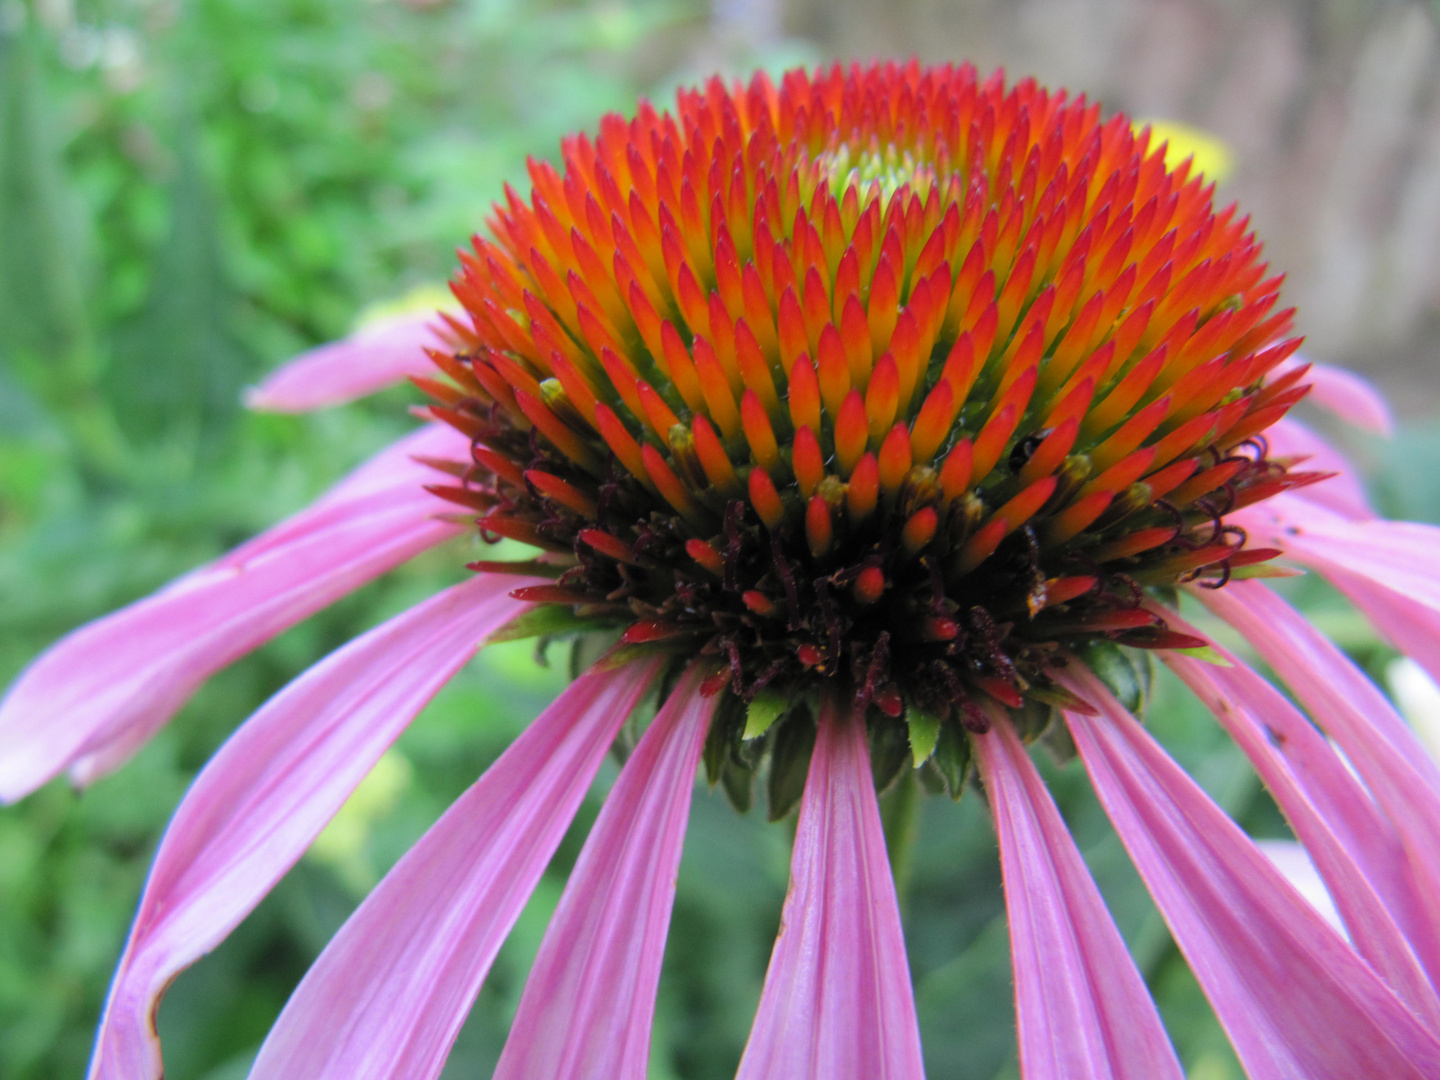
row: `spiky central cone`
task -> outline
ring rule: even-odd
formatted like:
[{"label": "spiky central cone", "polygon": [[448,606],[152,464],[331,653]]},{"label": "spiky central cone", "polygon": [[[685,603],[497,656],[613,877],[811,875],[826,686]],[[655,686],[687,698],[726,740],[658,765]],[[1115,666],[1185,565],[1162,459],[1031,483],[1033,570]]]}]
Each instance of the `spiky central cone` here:
[{"label": "spiky central cone", "polygon": [[1045,673],[1061,650],[1099,637],[1139,647],[1190,645],[1145,604],[1147,589],[1199,578],[1211,585],[1276,552],[1249,549],[1224,514],[1306,479],[1267,459],[1261,432],[1304,393],[1303,368],[1275,377],[1296,346],[1245,220],[1212,211],[1211,191],[1118,116],[1101,125],[1098,107],[1026,84],[978,83],[971,69],[849,69],[680,94],[678,114],[603,119],[598,138],[565,141],[563,173],[534,162],[529,202],[510,191],[453,286],[470,319],[454,323],[455,351],[434,356],[445,380],[422,380],[440,416],[473,437],[475,462],[445,494],[476,511],[484,534],[522,539],[551,553],[522,567],[556,579],[520,595],[569,608],[577,625],[622,625],[630,643],[665,642],[718,657],[724,681],[745,701],[764,688],[791,696],[837,678],[890,717],[909,707],[977,727],[993,701],[1012,707],[1052,689]]}]

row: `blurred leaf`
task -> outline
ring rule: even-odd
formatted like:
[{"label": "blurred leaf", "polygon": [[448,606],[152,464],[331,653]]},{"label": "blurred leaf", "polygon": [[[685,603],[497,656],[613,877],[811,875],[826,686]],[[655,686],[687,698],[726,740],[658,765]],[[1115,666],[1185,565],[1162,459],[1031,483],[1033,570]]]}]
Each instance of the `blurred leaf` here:
[{"label": "blurred leaf", "polygon": [[1440,433],[1432,421],[1405,426],[1390,440],[1374,440],[1365,448],[1374,460],[1372,487],[1377,509],[1387,517],[1440,523]]},{"label": "blurred leaf", "polygon": [[137,442],[168,441],[215,443],[225,433],[238,410],[240,391],[249,373],[250,363],[225,324],[233,299],[221,265],[217,227],[211,196],[199,162],[195,119],[184,109],[176,128],[176,175],[170,188],[171,222],[168,237],[156,254],[149,297],[141,311],[116,332],[113,360],[103,382],[108,396],[116,405],[123,429]]},{"label": "blurred leaf", "polygon": [[45,93],[37,57],[38,36],[33,32],[0,37],[0,352],[23,366],[45,396],[58,400],[73,387],[89,348],[90,335],[87,317],[79,221],[53,138],[55,124],[44,104]]},{"label": "blurred leaf", "polygon": [[28,391],[10,376],[5,368],[0,367],[0,431],[6,438],[47,441],[54,437],[55,431],[53,423],[42,407]]},{"label": "blurred leaf", "polygon": [[1016,1055],[1012,981],[1006,918],[1001,915],[992,920],[961,955],[917,982],[916,1006],[926,1037],[924,1043],[926,1070],[929,1075],[964,1080],[992,1080],[1009,1059]]},{"label": "blurred leaf", "polygon": [[327,865],[361,897],[375,884],[377,877],[367,853],[368,844],[378,822],[391,813],[413,779],[413,768],[403,753],[392,747],[383,754],[324,829],[311,844],[307,857]]}]

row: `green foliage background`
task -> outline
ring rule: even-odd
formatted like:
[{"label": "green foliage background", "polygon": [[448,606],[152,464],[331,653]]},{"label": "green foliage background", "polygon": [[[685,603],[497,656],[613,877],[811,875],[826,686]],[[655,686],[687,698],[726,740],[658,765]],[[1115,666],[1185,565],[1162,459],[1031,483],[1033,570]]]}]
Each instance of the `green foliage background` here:
[{"label": "green foliage background", "polygon": [[[454,248],[478,227],[506,179],[522,184],[525,154],[553,155],[559,136],[647,93],[661,100],[688,71],[708,13],[697,0],[602,4],[574,0],[402,3],[391,0],[93,0],[76,4],[0,2],[0,684],[65,630],[138,597],[300,507],[348,468],[407,428],[403,389],[330,413],[297,418],[245,414],[240,389],[299,349],[344,334],[362,308],[447,276]],[[460,575],[464,550],[436,551],[327,610],[216,677],[129,767],[80,794],[60,780],[0,816],[0,1077],[12,1080],[82,1076],[102,999],[159,835],[191,777],[239,721],[317,657]],[[159,1015],[171,1080],[239,1078],[296,981],[363,894],[564,683],[564,663],[542,669],[519,644],[489,651],[447,688],[405,736],[341,836],[304,860],[221,949],[177,981]],[[789,833],[700,790],[696,798],[662,987],[652,1076],[698,1078],[732,1076],[758,995],[786,884]],[[902,895],[930,1076],[974,1080],[1016,1076],[1008,953],[994,840],[981,798],[929,800],[914,823]],[[1045,764],[1058,798],[1153,987],[1187,1066],[1198,1080],[1239,1077],[1238,1066],[1077,768]],[[450,1059],[446,1077],[485,1075],[497,1057],[530,960],[614,769],[609,766],[499,960]],[[1150,722],[1179,758],[1257,835],[1284,836],[1285,826],[1237,752],[1193,703],[1162,682]],[[1382,499],[1393,511],[1435,517],[1440,442],[1417,433],[1395,448],[1359,448],[1389,466]],[[1312,610],[1369,663],[1386,659],[1370,634],[1318,587],[1305,586]],[[812,55],[749,57],[774,68]]]}]

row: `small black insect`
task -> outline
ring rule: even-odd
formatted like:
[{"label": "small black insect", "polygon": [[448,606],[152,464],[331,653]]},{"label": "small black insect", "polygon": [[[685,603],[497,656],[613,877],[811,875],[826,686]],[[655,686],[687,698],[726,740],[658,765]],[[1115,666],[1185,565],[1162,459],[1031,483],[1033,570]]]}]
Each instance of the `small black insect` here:
[{"label": "small black insect", "polygon": [[1017,442],[1012,451],[1008,460],[1010,469],[1017,473],[1022,469],[1044,440],[1052,432],[1048,427],[1033,432]]}]

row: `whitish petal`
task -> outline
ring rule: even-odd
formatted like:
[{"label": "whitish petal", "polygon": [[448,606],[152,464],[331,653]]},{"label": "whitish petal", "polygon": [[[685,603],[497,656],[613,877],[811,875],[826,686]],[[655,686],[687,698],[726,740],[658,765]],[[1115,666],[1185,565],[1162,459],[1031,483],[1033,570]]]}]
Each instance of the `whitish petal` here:
[{"label": "whitish petal", "polygon": [[591,1080],[644,1080],[647,1072],[655,1001],[697,765],[716,699],[701,697],[698,686],[710,670],[697,663],[680,681],[634,751],[609,796],[576,865],[537,955],[494,1080]]},{"label": "whitish petal", "polygon": [[362,329],[350,337],[309,350],[279,367],[246,393],[245,402],[251,409],[289,413],[310,411],[351,401],[404,380],[407,376],[428,374],[435,369],[423,349],[443,347],[444,342],[435,330],[436,316],[431,313],[396,317]]},{"label": "whitish petal", "polygon": [[[1278,690],[1222,649],[1228,668],[1169,653],[1165,661],[1188,684],[1243,749],[1318,868],[1358,950],[1414,1010],[1440,1032],[1440,1000],[1420,963],[1430,966],[1440,945],[1430,918],[1427,880],[1419,876],[1401,835],[1313,725]],[[1192,631],[1174,615],[1167,617],[1176,630]]]},{"label": "whitish petal", "polygon": [[[0,704],[0,801],[19,799],[73,763],[77,782],[89,782],[137,748],[174,713],[209,676],[311,614],[414,555],[457,534],[461,528],[432,517],[447,506],[419,485],[426,471],[393,448],[370,466],[370,477],[345,497],[329,496],[219,560],[190,573],[159,592],[70,633],[28,667]],[[388,485],[376,482],[382,473],[391,476]]]},{"label": "whitish petal", "polygon": [[179,807],[162,841],[98,1032],[91,1077],[160,1078],[160,1048],[152,1020],[161,994],[174,976],[221,942],[292,866],[410,720],[475,651],[484,638],[527,606],[506,596],[515,580],[478,577],[443,593],[356,639],[285,687],[234,734],[199,775]]},{"label": "whitish petal", "polygon": [[1239,829],[1088,672],[1071,668],[1062,681],[1102,711],[1095,717],[1067,713],[1066,719],[1098,795],[1252,1080],[1353,1080],[1356,1076],[1420,1079],[1440,1075],[1440,1044],[1348,944],[1300,897]]},{"label": "whitish petal", "polygon": [[791,880],[759,1007],[738,1074],[738,1080],[794,1080],[799,1077],[823,1077],[827,1080],[906,1080],[923,1076],[923,1063],[901,923],[870,768],[864,723],[827,698],[822,705],[817,737],[804,792],[792,858]]},{"label": "whitish petal", "polygon": [[987,734],[974,739],[999,838],[1016,984],[1017,1022],[1022,1073],[1026,1080],[1177,1080],[1184,1076],[1146,987],[1045,785],[1009,723],[999,723]]},{"label": "whitish petal", "polygon": [[1410,657],[1404,656],[1391,661],[1386,670],[1386,679],[1393,697],[1402,714],[1415,730],[1418,737],[1433,758],[1440,758],[1440,686],[1423,666]]},{"label": "whitish petal", "polygon": [[1397,657],[1385,666],[1385,681],[1390,687],[1390,694],[1404,719],[1416,732],[1416,736],[1433,757],[1440,756],[1440,686],[1428,672],[1410,657]]},{"label": "whitish petal", "polygon": [[374,1080],[396,1077],[423,1080],[436,1076],[501,945],[554,852],[618,730],[657,672],[659,661],[644,661],[617,669],[595,668],[572,684],[406,854],[351,917],[302,980],[261,1049],[250,1074],[256,1080]]},{"label": "whitish petal", "polygon": [[[1350,370],[1320,363],[1313,363],[1307,379],[1312,388],[1307,400],[1323,408],[1356,427],[1379,434],[1388,435],[1394,431],[1394,420],[1388,404],[1370,380]],[[1308,361],[1297,357],[1280,365],[1273,374],[1277,377]]]},{"label": "whitish petal", "polygon": [[1281,874],[1327,923],[1341,933],[1345,933],[1343,921],[1325,884],[1304,846],[1295,840],[1264,840],[1256,840],[1256,845]]}]

